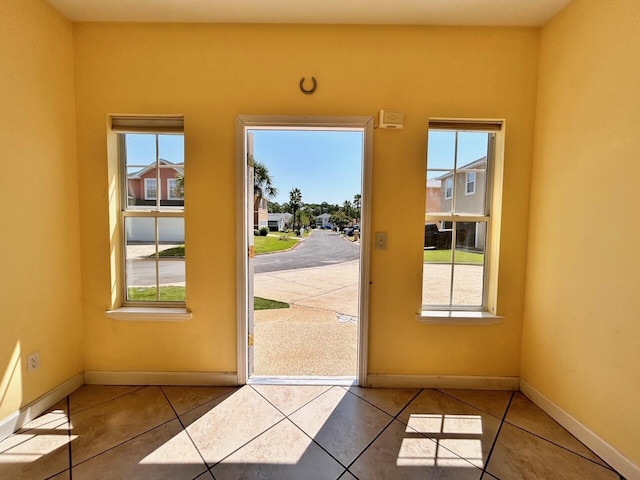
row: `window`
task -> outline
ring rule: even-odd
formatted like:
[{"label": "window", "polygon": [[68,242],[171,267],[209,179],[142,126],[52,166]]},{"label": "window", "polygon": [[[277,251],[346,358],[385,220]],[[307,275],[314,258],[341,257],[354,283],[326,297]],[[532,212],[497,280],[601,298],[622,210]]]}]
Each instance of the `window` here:
[{"label": "window", "polygon": [[445,179],[445,186],[444,195],[445,199],[451,199],[453,195],[453,177],[449,177]]},{"label": "window", "polygon": [[466,187],[465,194],[467,195],[471,195],[475,193],[476,176],[476,172],[467,172],[466,175]]},{"label": "window", "polygon": [[496,139],[501,130],[501,123],[438,121],[430,121],[428,133],[427,166],[427,185],[440,185],[443,194],[427,196],[425,219],[425,236],[423,262],[423,280],[422,299],[423,311],[440,310],[495,310],[495,302],[488,302],[488,282],[490,277],[488,257],[491,252],[489,241],[493,226],[491,213]]},{"label": "window", "polygon": [[182,177],[180,176],[176,178],[171,178],[167,179],[167,183],[168,199],[171,200],[177,200],[179,201],[183,199],[182,185]]},{"label": "window", "polygon": [[145,178],[144,181],[145,182],[144,187],[144,196],[145,200],[156,200],[157,196],[157,190],[156,185],[157,187],[156,177],[152,178]]},{"label": "window", "polygon": [[[113,117],[113,130],[117,132],[121,182],[121,218],[123,235],[124,281],[124,305],[180,306],[185,304],[185,287],[184,170],[184,140],[181,117],[162,118],[159,122],[145,117]],[[167,186],[166,193],[160,187],[163,183]]]}]

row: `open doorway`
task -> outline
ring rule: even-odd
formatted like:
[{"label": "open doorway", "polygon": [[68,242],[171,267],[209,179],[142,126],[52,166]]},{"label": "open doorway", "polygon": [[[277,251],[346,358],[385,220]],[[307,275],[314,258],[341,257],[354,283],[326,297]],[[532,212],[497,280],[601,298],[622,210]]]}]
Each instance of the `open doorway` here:
[{"label": "open doorway", "polygon": [[238,174],[240,189],[238,197],[238,288],[238,383],[294,382],[303,383],[364,384],[366,380],[366,355],[368,288],[368,218],[371,146],[373,124],[371,118],[301,118],[238,117]]}]

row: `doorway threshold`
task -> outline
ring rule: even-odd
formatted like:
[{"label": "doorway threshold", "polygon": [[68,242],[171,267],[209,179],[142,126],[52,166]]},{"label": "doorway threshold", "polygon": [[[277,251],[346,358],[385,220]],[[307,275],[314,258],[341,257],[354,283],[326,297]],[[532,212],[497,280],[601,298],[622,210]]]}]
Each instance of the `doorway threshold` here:
[{"label": "doorway threshold", "polygon": [[329,377],[323,376],[259,376],[256,375],[249,377],[247,383],[255,385],[319,385],[342,386],[357,386],[357,380],[355,376],[333,376]]}]

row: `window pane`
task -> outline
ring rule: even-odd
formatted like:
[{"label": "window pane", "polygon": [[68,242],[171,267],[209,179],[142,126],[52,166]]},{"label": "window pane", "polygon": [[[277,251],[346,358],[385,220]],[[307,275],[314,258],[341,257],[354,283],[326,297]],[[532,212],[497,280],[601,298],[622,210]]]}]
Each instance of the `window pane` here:
[{"label": "window pane", "polygon": [[126,162],[127,166],[144,166],[153,165],[156,161],[156,145],[155,134],[125,134],[126,158]]},{"label": "window pane", "polygon": [[159,163],[161,182],[166,191],[161,193],[161,207],[184,207],[184,135],[158,135],[159,151]]},{"label": "window pane", "polygon": [[427,185],[426,208],[426,213],[452,213],[452,199],[454,190],[453,177],[453,171],[433,171],[429,170],[427,173]]},{"label": "window pane", "polygon": [[156,301],[156,289],[155,234],[154,218],[125,218],[125,233],[126,239],[125,278],[128,301]]},{"label": "window pane", "polygon": [[488,139],[490,134],[485,132],[458,132],[458,149],[457,168],[463,168],[470,163],[487,156],[488,146]]},{"label": "window pane", "polygon": [[456,136],[455,132],[447,131],[429,131],[428,136],[428,145],[427,156],[429,169],[438,169],[449,170],[455,168],[455,152]]},{"label": "window pane", "polygon": [[[486,212],[486,173],[483,171],[459,173],[460,180],[457,186],[458,191],[455,205],[456,213],[462,215],[484,215]],[[471,187],[468,180],[473,180]]]},{"label": "window pane", "polygon": [[456,222],[456,245],[454,255],[455,266],[454,271],[452,305],[457,306],[482,306],[483,295],[485,250],[487,222]]},{"label": "window pane", "polygon": [[448,306],[450,303],[451,277],[453,267],[449,264],[424,263],[423,268],[423,273],[422,302],[423,306]]},{"label": "window pane", "polygon": [[185,268],[184,218],[158,218],[159,242],[159,269],[160,301],[185,301],[185,283],[186,279]]},{"label": "window pane", "polygon": [[185,262],[183,257],[182,259],[168,260],[161,259],[159,262],[160,290],[160,301],[176,301],[185,302]]},{"label": "window pane", "polygon": [[446,262],[451,263],[451,254],[452,230],[443,226],[445,222],[428,222],[425,224],[424,251],[424,262]]}]

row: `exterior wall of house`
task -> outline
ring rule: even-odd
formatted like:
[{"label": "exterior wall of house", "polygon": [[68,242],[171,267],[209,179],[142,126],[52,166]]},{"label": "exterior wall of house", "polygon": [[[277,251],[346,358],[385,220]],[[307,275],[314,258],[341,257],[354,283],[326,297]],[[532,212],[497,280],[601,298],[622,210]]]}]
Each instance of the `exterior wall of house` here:
[{"label": "exterior wall of house", "polygon": [[[3,253],[0,283],[0,421],[83,370],[80,264],[80,237],[76,134],[72,24],[45,2],[38,0],[0,1],[0,102],[2,109],[0,120],[0,158],[8,172],[0,178],[0,189],[6,201],[3,211],[0,249]],[[40,352],[40,370],[27,372],[27,355]]]},{"label": "exterior wall of house", "polygon": [[[145,189],[144,185],[147,178],[152,179],[156,179],[156,173],[153,169],[144,173],[140,178],[130,179],[128,180],[129,184],[129,194],[133,196],[137,200],[146,200],[145,193]],[[160,168],[160,181],[161,186],[160,188],[161,200],[169,200],[168,180],[177,178],[179,176],[179,172],[172,168]]]},{"label": "exterior wall of house", "polygon": [[257,206],[258,208],[254,210],[254,228],[259,229],[263,227],[268,227],[268,220],[269,216],[268,209],[268,200],[262,197],[259,201]]},{"label": "exterior wall of house", "polygon": [[529,384],[569,413],[636,464],[640,466],[640,381],[640,365],[638,351],[640,340],[638,277],[640,270],[640,191],[637,172],[640,155],[640,88],[640,3],[636,0],[575,0],[542,30],[540,71],[533,180],[522,365],[522,377]]},{"label": "exterior wall of house", "polygon": [[[536,86],[539,30],[532,28],[403,27],[395,26],[90,24],[74,24],[75,39],[82,239],[83,308],[86,335],[84,356],[87,370],[236,371],[236,200],[235,115],[246,113],[347,116],[372,115],[389,103],[406,112],[404,130],[375,130],[372,181],[372,231],[387,231],[390,245],[386,251],[371,250],[371,270],[369,372],[382,374],[519,375],[520,348]],[[419,323],[414,316],[421,307],[424,225],[426,127],[430,117],[503,118],[507,123],[503,221],[501,242],[504,259],[498,272],[498,311],[508,319],[494,327],[434,326]],[[186,240],[188,244],[187,299],[194,318],[182,323],[118,323],[104,318],[104,311],[118,299],[112,290],[111,258],[115,228],[110,222],[109,189],[117,172],[104,153],[107,149],[105,118],[112,112],[139,114],[184,114],[185,123],[186,176]],[[318,91],[304,96],[297,87],[302,71],[319,79]],[[154,65],[154,80],[150,83],[148,65]]]},{"label": "exterior wall of house", "polygon": [[[463,214],[484,214],[485,207],[484,203],[486,187],[486,174],[482,173],[476,172],[476,185],[474,194],[466,194],[466,172],[457,173],[455,182],[456,212]],[[446,178],[443,178],[440,193],[441,212],[450,212],[453,204],[453,198],[446,198]]]}]

